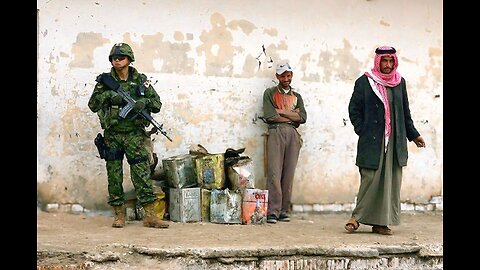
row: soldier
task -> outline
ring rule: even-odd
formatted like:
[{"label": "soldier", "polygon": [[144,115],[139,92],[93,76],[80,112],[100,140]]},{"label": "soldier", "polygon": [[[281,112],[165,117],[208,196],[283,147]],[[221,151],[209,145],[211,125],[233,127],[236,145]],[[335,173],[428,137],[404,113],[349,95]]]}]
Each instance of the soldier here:
[{"label": "soldier", "polygon": [[150,154],[146,143],[151,135],[146,130],[149,122],[137,114],[145,109],[152,113],[158,113],[162,105],[160,98],[144,74],[140,73],[133,67],[128,65],[135,60],[131,47],[125,43],[117,43],[111,49],[109,57],[112,67],[107,76],[113,77],[130,95],[136,102],[132,110],[123,118],[118,114],[126,104],[121,95],[99,82],[96,84],[88,104],[92,112],[97,113],[101,126],[104,131],[104,150],[108,179],[109,205],[113,206],[115,215],[112,227],[121,228],[125,226],[125,214],[123,182],[123,159],[125,155],[130,167],[131,179],[133,183],[138,201],[143,207],[145,211],[143,225],[147,227],[168,228],[168,224],[156,216],[154,210],[154,203],[156,199],[150,177],[151,172],[149,158]]}]

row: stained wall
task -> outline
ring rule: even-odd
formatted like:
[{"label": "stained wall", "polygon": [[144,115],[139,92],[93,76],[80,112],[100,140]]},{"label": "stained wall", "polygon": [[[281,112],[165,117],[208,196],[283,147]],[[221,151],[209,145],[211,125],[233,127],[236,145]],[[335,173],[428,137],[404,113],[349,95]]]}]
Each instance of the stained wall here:
[{"label": "stained wall", "polygon": [[[399,72],[406,78],[411,110],[415,125],[426,141],[427,147],[419,150],[409,142],[409,161],[404,170],[401,200],[422,203],[442,194],[443,170],[443,2],[435,0],[389,0],[259,1],[153,1],[102,0],[92,1],[42,1],[38,0],[37,153],[37,198],[40,203],[77,203],[92,209],[107,208],[107,185],[104,161],[98,158],[93,139],[101,129],[96,115],[89,110],[87,104],[98,74],[109,70],[108,53],[115,42],[127,42],[133,47],[136,60],[132,65],[151,79],[163,103],[161,111],[153,117],[162,124],[174,142],[169,142],[161,135],[155,135],[154,149],[160,159],[186,153],[191,145],[201,144],[212,153],[222,153],[228,148],[246,148],[244,154],[254,159],[254,172],[259,188],[265,188],[263,153],[266,125],[257,117],[262,115],[262,90],[277,83],[272,66],[280,60],[288,60],[295,70],[292,85],[303,96],[308,114],[307,123],[298,129],[304,141],[300,155],[293,190],[293,204],[347,203],[353,201],[359,186],[359,176],[355,161],[357,137],[349,120],[347,107],[355,79],[372,66],[375,48],[381,45],[391,45],[398,49]],[[129,191],[132,187],[126,168],[125,189]]]}]

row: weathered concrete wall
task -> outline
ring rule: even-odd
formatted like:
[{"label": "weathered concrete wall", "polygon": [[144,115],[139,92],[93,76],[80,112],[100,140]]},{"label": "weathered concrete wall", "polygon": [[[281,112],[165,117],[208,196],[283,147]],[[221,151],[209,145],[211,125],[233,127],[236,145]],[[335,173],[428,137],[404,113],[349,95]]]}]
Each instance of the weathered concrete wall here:
[{"label": "weathered concrete wall", "polygon": [[[101,129],[96,115],[89,110],[87,105],[97,74],[109,70],[108,53],[114,42],[128,42],[133,48],[136,60],[134,66],[151,78],[164,104],[160,113],[153,116],[162,123],[174,142],[170,142],[160,135],[156,135],[155,151],[161,159],[186,152],[191,144],[201,144],[213,153],[223,152],[228,148],[246,148],[245,154],[253,158],[259,188],[265,188],[263,162],[263,133],[267,127],[256,117],[262,114],[261,100],[264,89],[277,83],[271,61],[287,59],[294,68],[293,84],[305,99],[308,122],[298,129],[305,141],[300,156],[293,193],[293,203],[298,204],[347,203],[353,201],[358,190],[359,178],[355,160],[357,138],[349,121],[347,108],[355,79],[372,66],[375,46],[391,45],[397,48],[400,61],[399,72],[406,78],[412,115],[416,126],[427,142],[427,149],[417,149],[413,143],[409,144],[409,164],[405,167],[402,194],[403,201],[426,202],[433,196],[442,195],[443,146],[443,36],[442,1],[432,0],[367,1],[353,0],[299,1],[153,1],[102,0],[90,1],[42,1],[38,2],[38,45],[37,166],[38,200],[44,203],[77,203],[89,208],[106,208],[107,188],[104,161],[98,158],[93,139]],[[132,187],[127,169],[124,184],[126,191]]]}]

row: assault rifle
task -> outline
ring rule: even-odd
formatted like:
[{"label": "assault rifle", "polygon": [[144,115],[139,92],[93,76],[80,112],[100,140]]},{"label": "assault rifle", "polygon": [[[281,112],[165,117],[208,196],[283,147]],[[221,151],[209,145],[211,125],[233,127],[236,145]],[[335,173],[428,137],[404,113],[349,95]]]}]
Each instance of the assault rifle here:
[{"label": "assault rifle", "polygon": [[[133,108],[136,102],[130,95],[127,91],[123,89],[117,81],[108,73],[103,73],[97,77],[96,82],[103,83],[106,87],[111,89],[117,93],[122,96],[123,100],[127,103],[121,110],[119,113],[119,117],[125,118],[127,115]],[[172,142],[172,140],[163,129],[163,124],[159,124],[150,114],[147,109],[145,109],[138,113],[139,114],[153,125],[152,133],[156,133],[159,132],[163,135],[170,141]],[[137,115],[133,116],[136,117]]]}]

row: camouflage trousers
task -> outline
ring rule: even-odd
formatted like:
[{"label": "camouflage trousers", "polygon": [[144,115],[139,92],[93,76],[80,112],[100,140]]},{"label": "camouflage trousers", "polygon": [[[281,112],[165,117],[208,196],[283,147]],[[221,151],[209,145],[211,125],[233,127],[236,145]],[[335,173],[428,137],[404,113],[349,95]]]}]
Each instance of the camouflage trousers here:
[{"label": "camouflage trousers", "polygon": [[[151,175],[149,158],[150,154],[147,144],[149,140],[150,136],[146,135],[144,130],[139,129],[130,132],[120,133],[107,130],[104,131],[105,145],[109,148],[124,153],[130,166],[131,180],[135,189],[137,198],[140,204],[144,205],[155,201],[156,197],[153,190],[153,186],[149,176]],[[113,206],[124,204],[125,199],[123,185],[123,154],[120,159],[106,161],[106,166],[108,178],[108,188],[109,198],[108,203]]]}]

